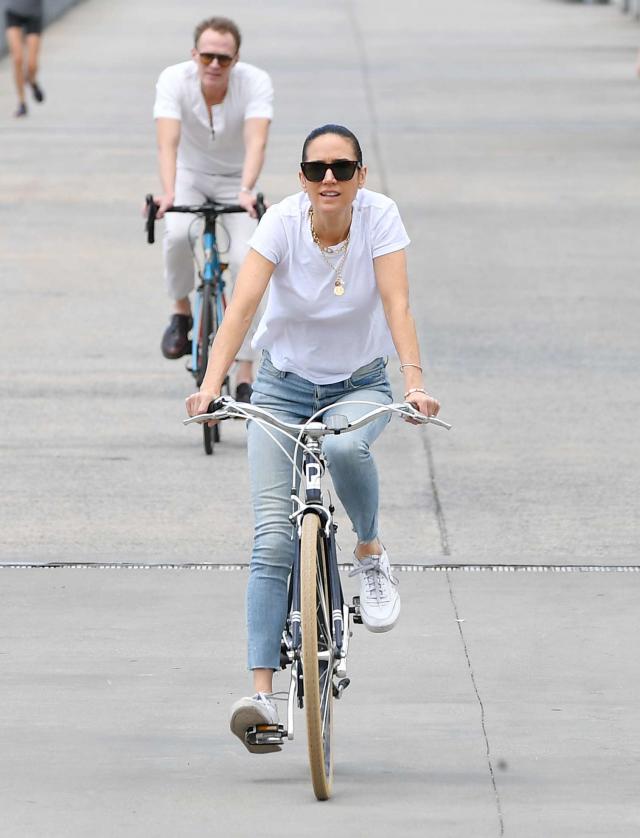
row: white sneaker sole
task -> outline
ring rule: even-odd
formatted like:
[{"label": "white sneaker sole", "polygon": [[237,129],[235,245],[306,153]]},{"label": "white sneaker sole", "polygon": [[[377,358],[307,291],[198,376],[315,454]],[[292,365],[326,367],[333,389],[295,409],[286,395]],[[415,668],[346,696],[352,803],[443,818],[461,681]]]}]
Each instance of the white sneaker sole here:
[{"label": "white sneaker sole", "polygon": [[361,614],[362,622],[369,631],[376,633],[383,633],[391,630],[397,622],[400,614],[400,599],[399,596],[396,600],[389,619],[384,621],[384,622],[369,618],[365,611],[361,609]]},{"label": "white sneaker sole", "polygon": [[260,712],[260,708],[251,703],[245,704],[238,704],[233,711],[230,720],[230,728],[232,733],[239,738],[244,746],[252,753],[268,753],[282,750],[281,745],[253,745],[247,742],[245,738],[246,731],[251,727],[260,724],[273,724],[273,722],[262,713]]}]

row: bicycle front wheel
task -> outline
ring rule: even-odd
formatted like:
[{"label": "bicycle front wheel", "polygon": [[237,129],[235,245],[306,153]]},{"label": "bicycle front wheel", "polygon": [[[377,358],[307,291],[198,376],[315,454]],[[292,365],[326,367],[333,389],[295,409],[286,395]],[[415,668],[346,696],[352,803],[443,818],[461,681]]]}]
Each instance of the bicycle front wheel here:
[{"label": "bicycle front wheel", "polygon": [[333,658],[331,603],[328,585],[327,557],[320,527],[320,518],[315,514],[308,514],[303,517],[300,556],[301,621],[302,641],[302,667],[307,728],[308,754],[314,793],[319,800],[327,800],[331,793],[333,770],[332,738]]},{"label": "bicycle front wheel", "polygon": [[[202,311],[200,328],[198,336],[198,368],[196,382],[199,388],[204,378],[208,361],[210,346],[216,329],[214,304],[213,295],[210,286],[205,284],[202,296]],[[206,423],[202,425],[204,450],[207,455],[213,454],[215,443],[219,441],[219,435],[216,431],[218,426],[211,428]]]}]

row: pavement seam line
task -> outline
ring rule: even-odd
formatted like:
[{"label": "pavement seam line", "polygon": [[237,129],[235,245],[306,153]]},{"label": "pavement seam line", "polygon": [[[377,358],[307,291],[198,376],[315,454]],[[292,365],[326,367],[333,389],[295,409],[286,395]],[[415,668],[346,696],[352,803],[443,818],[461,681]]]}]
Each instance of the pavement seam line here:
[{"label": "pavement seam line", "polygon": [[371,143],[383,193],[391,197],[379,140],[378,120],[369,65],[363,33],[359,26],[352,0],[348,0],[346,4],[347,12],[351,25],[357,50],[359,54],[366,103],[372,128],[372,136]]},{"label": "pavement seam line", "polygon": [[[382,154],[379,137],[379,126],[369,62],[367,56],[365,40],[355,12],[353,0],[348,0],[346,6],[360,60],[366,103],[372,128],[372,139],[371,144],[379,173],[382,192],[391,198],[391,193]],[[446,556],[450,555],[448,534],[444,514],[438,492],[431,448],[425,435],[423,439],[428,462],[431,486],[434,500],[436,517],[440,534],[442,553]]]},{"label": "pavement seam line", "polygon": [[[488,564],[482,565],[437,563],[435,564],[393,564],[392,569],[396,572],[416,572],[420,573],[443,572],[539,573],[640,573],[640,565],[552,565]],[[146,570],[164,570],[233,571],[244,571],[249,569],[249,563],[222,564],[216,563],[181,563],[171,562],[149,563],[144,562],[69,561],[65,562],[10,562],[0,563],[0,570],[23,570],[28,569],[55,570],[59,569]],[[349,563],[338,563],[338,569],[349,572],[353,565]]]},{"label": "pavement seam line", "polygon": [[496,803],[500,837],[504,835],[504,822],[502,808],[491,756],[491,749],[486,727],[486,719],[485,708],[477,684],[468,648],[462,627],[462,623],[453,590],[452,580],[449,571],[446,573],[450,598],[454,612],[459,634],[461,639],[473,689],[480,709],[480,717],[482,732],[485,744],[487,764]]},{"label": "pavement seam line", "polygon": [[424,449],[426,453],[431,488],[434,504],[434,509],[440,535],[440,542],[443,555],[447,556],[451,555],[447,525],[441,501],[439,495],[435,471],[435,465],[431,445],[426,432],[422,437]]}]

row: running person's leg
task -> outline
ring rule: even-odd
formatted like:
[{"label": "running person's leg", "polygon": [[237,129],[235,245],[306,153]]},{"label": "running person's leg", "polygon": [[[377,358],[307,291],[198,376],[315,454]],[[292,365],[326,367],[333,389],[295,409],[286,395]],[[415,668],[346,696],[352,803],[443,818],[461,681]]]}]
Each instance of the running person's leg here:
[{"label": "running person's leg", "polygon": [[39,104],[44,101],[44,93],[37,80],[39,65],[39,57],[41,45],[41,22],[39,18],[32,18],[27,29],[26,40],[27,62],[27,81],[31,87],[34,98]]},{"label": "running person's leg", "polygon": [[18,97],[18,107],[14,116],[25,116],[27,113],[25,98],[24,53],[23,45],[24,41],[23,27],[21,21],[21,17],[7,10],[6,15],[6,38],[9,51],[11,56],[13,68],[14,81]]}]

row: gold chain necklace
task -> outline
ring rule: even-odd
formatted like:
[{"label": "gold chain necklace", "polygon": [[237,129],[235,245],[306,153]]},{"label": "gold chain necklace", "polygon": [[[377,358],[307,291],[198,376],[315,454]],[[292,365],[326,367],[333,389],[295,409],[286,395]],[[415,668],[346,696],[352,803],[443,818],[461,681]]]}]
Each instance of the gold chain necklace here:
[{"label": "gold chain necklace", "polygon": [[[345,286],[342,274],[342,268],[347,256],[350,239],[350,229],[344,242],[340,247],[335,250],[323,247],[314,228],[313,221],[313,208],[309,209],[310,228],[313,241],[317,246],[323,259],[336,275],[333,291],[334,295],[341,296],[345,294]],[[337,264],[332,263],[326,255],[329,252],[334,253],[343,253]]]}]

